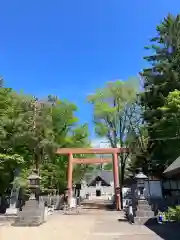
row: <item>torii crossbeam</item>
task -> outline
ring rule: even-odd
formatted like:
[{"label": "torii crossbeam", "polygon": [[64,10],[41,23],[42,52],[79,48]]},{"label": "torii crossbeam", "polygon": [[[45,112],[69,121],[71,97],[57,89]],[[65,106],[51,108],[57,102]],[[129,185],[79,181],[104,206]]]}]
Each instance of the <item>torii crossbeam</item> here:
[{"label": "torii crossbeam", "polygon": [[[115,195],[116,209],[119,210],[121,209],[120,196],[120,192],[118,191],[119,187],[119,171],[118,154],[125,153],[129,151],[127,148],[60,148],[58,149],[57,149],[56,153],[62,155],[67,155],[69,156],[68,167],[68,194],[69,200],[72,196],[72,180],[73,168],[73,164],[88,164],[107,163],[113,161],[113,167],[114,181]],[[112,154],[112,159],[110,158],[106,158],[102,159],[98,158],[73,158],[73,154]]]}]

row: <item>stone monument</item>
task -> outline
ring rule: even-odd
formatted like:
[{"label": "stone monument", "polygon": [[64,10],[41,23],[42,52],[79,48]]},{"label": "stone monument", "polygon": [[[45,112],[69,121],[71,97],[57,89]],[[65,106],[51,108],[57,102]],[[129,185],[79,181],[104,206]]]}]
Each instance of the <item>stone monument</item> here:
[{"label": "stone monument", "polygon": [[16,208],[17,204],[18,198],[20,187],[16,185],[18,184],[14,183],[11,191],[10,202],[9,208],[6,209],[6,211],[5,215],[11,216],[12,215],[17,215],[18,211],[17,206]]}]

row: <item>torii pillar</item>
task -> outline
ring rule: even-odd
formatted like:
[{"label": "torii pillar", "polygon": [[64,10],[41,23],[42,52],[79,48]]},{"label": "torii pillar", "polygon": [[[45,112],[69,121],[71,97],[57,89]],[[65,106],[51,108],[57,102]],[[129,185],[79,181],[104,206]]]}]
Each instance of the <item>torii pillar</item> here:
[{"label": "torii pillar", "polygon": [[113,153],[113,166],[114,182],[114,188],[115,196],[116,210],[120,210],[121,208],[120,199],[119,182],[119,166],[118,155],[117,153]]},{"label": "torii pillar", "polygon": [[67,183],[68,187],[68,200],[69,202],[72,197],[72,186],[73,178],[72,180],[73,172],[73,154],[71,153],[68,154],[69,159],[68,164],[68,185]]}]

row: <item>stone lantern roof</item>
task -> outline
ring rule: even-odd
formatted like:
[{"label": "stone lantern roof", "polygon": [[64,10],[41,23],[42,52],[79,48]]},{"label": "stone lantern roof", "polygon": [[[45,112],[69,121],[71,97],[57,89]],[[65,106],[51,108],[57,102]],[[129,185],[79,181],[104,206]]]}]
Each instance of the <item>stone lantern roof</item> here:
[{"label": "stone lantern roof", "polygon": [[148,179],[148,177],[144,174],[141,172],[139,172],[139,173],[135,175],[135,179]]}]

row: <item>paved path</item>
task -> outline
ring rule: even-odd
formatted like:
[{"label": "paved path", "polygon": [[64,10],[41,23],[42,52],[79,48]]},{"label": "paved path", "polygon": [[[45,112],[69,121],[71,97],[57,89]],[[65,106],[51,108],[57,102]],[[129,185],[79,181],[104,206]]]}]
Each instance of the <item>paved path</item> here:
[{"label": "paved path", "polygon": [[[122,213],[106,211],[104,210],[90,210],[78,215],[62,215],[59,213],[55,213],[51,216],[49,216],[48,222],[44,224],[39,227],[24,227],[0,226],[0,240],[40,240],[104,240],[158,240],[163,239],[157,236],[150,230],[144,226],[133,225],[129,225],[127,222],[123,222],[123,218]],[[120,222],[117,218],[121,218]]]}]

